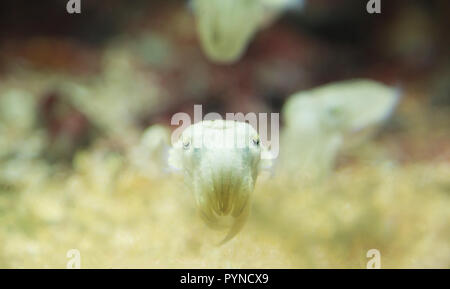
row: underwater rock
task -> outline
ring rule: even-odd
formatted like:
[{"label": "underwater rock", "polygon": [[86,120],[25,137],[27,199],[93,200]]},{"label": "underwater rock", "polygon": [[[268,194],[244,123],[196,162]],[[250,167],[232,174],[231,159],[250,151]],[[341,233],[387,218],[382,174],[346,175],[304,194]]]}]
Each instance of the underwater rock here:
[{"label": "underwater rock", "polygon": [[71,99],[56,91],[50,91],[43,98],[39,108],[39,113],[40,121],[46,132],[48,142],[48,146],[45,150],[46,157],[51,161],[71,161],[77,150],[88,145],[92,142],[95,128],[83,112],[76,108]]},{"label": "underwater rock", "polygon": [[35,123],[37,118],[36,111],[36,98],[32,91],[27,89],[22,89],[10,82],[5,82],[0,84],[2,87],[0,91],[0,186],[9,189],[19,188],[38,180],[46,171],[39,159],[46,144],[45,132],[36,128]]},{"label": "underwater rock", "polygon": [[33,96],[29,91],[17,88],[8,88],[0,92],[0,120],[2,124],[15,127],[15,129],[22,130],[26,130],[31,129],[34,123],[36,115],[35,110],[35,100]]},{"label": "underwater rock", "polygon": [[138,69],[135,64],[133,56],[128,52],[121,49],[115,49],[111,48],[104,53],[102,60],[102,74],[97,77],[72,81],[66,81],[60,85],[63,93],[68,95],[76,108],[84,114],[93,125],[98,128],[104,134],[125,141],[124,133],[130,136],[135,136],[137,133],[138,122],[143,116],[161,108],[164,102],[159,98],[159,88],[151,74],[147,75]]},{"label": "underwater rock", "polygon": [[116,185],[119,175],[119,174],[123,167],[123,156],[120,154],[102,146],[101,146],[88,150],[80,151],[74,156],[73,165],[75,172],[81,177],[88,188],[96,192],[110,194],[116,191],[117,185]]},{"label": "underwater rock", "polygon": [[36,98],[28,90],[10,87],[6,83],[5,86],[0,92],[0,161],[2,158],[9,159],[19,157],[22,159],[28,159],[39,154],[42,148],[43,143],[42,134],[35,131],[34,123],[36,120]]}]

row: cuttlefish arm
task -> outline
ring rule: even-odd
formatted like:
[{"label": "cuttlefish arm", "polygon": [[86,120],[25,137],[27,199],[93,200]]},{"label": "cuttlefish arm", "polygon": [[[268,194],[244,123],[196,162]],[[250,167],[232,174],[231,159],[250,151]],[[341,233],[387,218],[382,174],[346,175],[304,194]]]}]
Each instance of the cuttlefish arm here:
[{"label": "cuttlefish arm", "polygon": [[261,152],[265,150],[260,142],[258,134],[249,124],[242,122],[216,120],[214,121],[203,121],[190,126],[182,134],[179,140],[174,144],[169,156],[169,162],[171,166],[180,169],[184,172],[186,186],[193,193],[200,216],[209,227],[216,229],[228,229],[228,233],[220,244],[222,244],[233,238],[242,228],[249,214],[252,195],[261,164]]}]

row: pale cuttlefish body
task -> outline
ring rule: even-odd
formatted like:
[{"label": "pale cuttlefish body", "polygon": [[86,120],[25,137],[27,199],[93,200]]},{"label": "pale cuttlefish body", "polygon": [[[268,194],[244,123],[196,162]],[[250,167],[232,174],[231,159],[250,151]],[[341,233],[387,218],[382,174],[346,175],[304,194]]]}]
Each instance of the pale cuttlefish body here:
[{"label": "pale cuttlefish body", "polygon": [[230,63],[239,59],[251,39],[257,31],[267,25],[281,13],[284,9],[295,7],[300,7],[304,0],[192,0],[191,4],[196,17],[197,28],[201,44],[208,58],[215,62]]},{"label": "pale cuttlefish body", "polygon": [[251,200],[261,163],[261,155],[264,148],[255,129],[250,125],[244,122],[215,120],[213,121],[203,121],[192,125],[185,129],[178,140],[174,145],[169,155],[169,163],[174,167],[179,168],[184,171],[186,185],[193,193],[201,217],[209,227],[217,229],[225,229],[229,230],[222,243],[231,239],[241,230],[249,214]]},{"label": "pale cuttlefish body", "polygon": [[282,112],[285,125],[282,137],[281,159],[283,165],[291,171],[295,171],[312,179],[326,175],[332,168],[337,154],[342,147],[348,147],[360,144],[369,139],[380,125],[389,118],[396,106],[400,95],[397,89],[385,85],[371,80],[357,79],[329,84],[311,90],[298,93],[290,97],[283,108]]}]

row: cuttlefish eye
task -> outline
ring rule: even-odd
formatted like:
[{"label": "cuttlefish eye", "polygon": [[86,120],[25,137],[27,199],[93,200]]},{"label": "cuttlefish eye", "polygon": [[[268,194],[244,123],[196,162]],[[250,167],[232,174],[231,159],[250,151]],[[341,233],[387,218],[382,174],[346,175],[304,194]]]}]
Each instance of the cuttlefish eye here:
[{"label": "cuttlefish eye", "polygon": [[260,138],[257,136],[253,138],[252,141],[255,146],[259,146],[260,144]]},{"label": "cuttlefish eye", "polygon": [[189,139],[185,139],[184,141],[183,139],[183,148],[184,150],[188,150],[190,148],[190,144],[191,144]]}]

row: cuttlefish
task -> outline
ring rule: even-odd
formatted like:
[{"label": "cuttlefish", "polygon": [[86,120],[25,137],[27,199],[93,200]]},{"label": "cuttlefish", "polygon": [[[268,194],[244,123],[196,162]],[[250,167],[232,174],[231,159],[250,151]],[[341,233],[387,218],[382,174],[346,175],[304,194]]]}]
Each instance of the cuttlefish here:
[{"label": "cuttlefish", "polygon": [[191,6],[195,14],[199,39],[204,50],[208,58],[214,62],[225,63],[232,63],[239,59],[251,39],[256,33],[260,29],[270,24],[282,12],[286,9],[300,8],[304,0],[191,0]]},{"label": "cuttlefish", "polygon": [[297,93],[290,97],[284,106],[282,112],[285,127],[282,133],[282,142],[280,154],[282,165],[290,171],[314,179],[325,175],[331,170],[338,152],[343,148],[353,148],[371,138],[380,126],[384,122],[391,116],[400,98],[399,90],[375,81],[366,79],[354,79],[329,84],[309,90]]},{"label": "cuttlefish", "polygon": [[216,229],[228,229],[228,233],[220,244],[222,244],[233,238],[242,228],[249,214],[253,190],[262,164],[261,155],[265,150],[255,129],[249,123],[226,120],[214,120],[195,123],[184,130],[178,140],[174,143],[169,155],[169,164],[173,167],[181,169],[184,173],[186,186],[193,194],[200,216],[209,227]]}]

